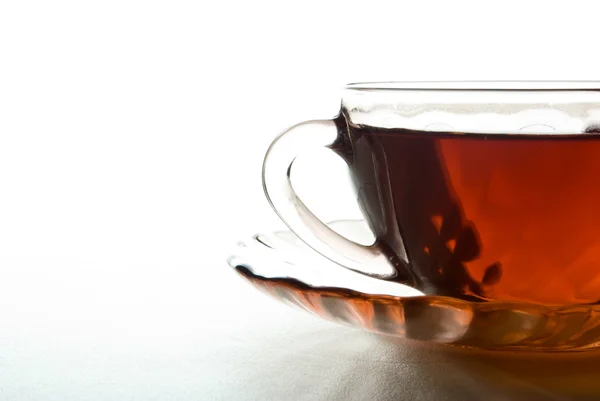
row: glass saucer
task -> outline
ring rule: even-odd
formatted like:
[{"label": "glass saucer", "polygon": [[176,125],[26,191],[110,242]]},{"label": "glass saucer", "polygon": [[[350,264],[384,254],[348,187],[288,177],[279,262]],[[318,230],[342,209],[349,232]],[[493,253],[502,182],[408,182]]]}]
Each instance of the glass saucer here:
[{"label": "glass saucer", "polygon": [[[471,347],[494,349],[558,351],[593,349],[600,344],[600,305],[547,306],[527,303],[495,301],[485,302],[470,302],[442,296],[427,296],[410,287],[361,275],[331,262],[310,249],[290,231],[281,231],[265,234],[259,234],[239,244],[228,259],[229,265],[258,289],[287,304],[299,307],[320,317],[344,324],[356,326],[375,332],[411,339]],[[364,221],[358,220],[333,221],[330,226],[339,233],[357,242],[367,242],[372,235]]]}]

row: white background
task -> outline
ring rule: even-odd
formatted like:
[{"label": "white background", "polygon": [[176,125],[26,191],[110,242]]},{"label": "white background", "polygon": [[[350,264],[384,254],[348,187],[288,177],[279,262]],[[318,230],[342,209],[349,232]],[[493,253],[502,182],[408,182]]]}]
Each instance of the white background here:
[{"label": "white background", "polygon": [[[271,304],[231,274],[225,263],[229,248],[240,238],[280,225],[261,192],[260,171],[263,155],[273,137],[289,125],[307,119],[335,116],[344,83],[359,81],[471,79],[598,79],[598,14],[595,2],[501,1],[396,1],[392,2],[308,1],[299,2],[237,1],[124,1],[90,2],[7,1],[0,3],[0,378],[0,399],[48,399],[123,398],[169,397],[152,386],[169,378],[168,368],[146,371],[139,367],[172,357],[170,364],[208,341],[213,341],[239,319],[236,307],[250,299],[263,307]],[[325,189],[329,180],[342,179],[343,168],[334,161],[329,173],[315,179],[315,187]],[[334,217],[345,217],[346,209],[333,207],[344,193],[330,195],[322,210]],[[198,378],[193,386],[199,398],[214,385]],[[273,305],[274,317],[288,311]]]}]

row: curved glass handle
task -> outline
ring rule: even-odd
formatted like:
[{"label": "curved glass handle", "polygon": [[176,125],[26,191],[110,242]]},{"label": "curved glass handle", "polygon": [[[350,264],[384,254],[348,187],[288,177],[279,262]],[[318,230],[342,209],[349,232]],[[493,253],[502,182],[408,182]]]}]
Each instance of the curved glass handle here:
[{"label": "curved glass handle", "polygon": [[338,130],[333,120],[315,120],[297,124],[281,134],[273,141],[266,154],[263,166],[263,184],[265,193],[272,206],[278,215],[295,234],[310,247],[324,256],[342,266],[359,273],[378,278],[390,278],[396,275],[395,270],[392,265],[376,243],[370,246],[365,246],[351,241],[335,232],[314,215],[299,198],[293,189],[290,180],[291,167],[296,157],[308,150],[321,147],[329,147],[337,140]]}]

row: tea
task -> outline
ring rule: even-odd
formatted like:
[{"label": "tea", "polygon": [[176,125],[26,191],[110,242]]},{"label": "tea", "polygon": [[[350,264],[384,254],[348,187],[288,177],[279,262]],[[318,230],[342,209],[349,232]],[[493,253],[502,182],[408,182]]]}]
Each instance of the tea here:
[{"label": "tea", "polygon": [[345,141],[353,148],[351,152],[339,151],[348,161],[358,193],[359,203],[378,241],[398,270],[398,279],[427,293],[470,299],[497,299],[527,301],[551,304],[590,303],[600,300],[600,136],[593,134],[562,135],[540,134],[463,134],[352,126]]}]

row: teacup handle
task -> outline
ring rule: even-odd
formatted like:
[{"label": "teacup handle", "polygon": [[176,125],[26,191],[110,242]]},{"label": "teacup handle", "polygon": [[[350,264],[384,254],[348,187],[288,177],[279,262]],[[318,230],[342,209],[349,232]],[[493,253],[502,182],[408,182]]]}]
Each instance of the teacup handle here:
[{"label": "teacup handle", "polygon": [[263,185],[265,193],[271,205],[282,220],[300,239],[313,249],[334,262],[353,271],[373,277],[382,278],[390,278],[395,276],[395,270],[376,242],[368,247],[351,241],[337,233],[320,220],[305,206],[292,187],[290,179],[290,171],[296,157],[308,150],[321,147],[331,148],[338,137],[338,130],[333,120],[314,120],[297,124],[281,134],[273,141],[266,154],[263,166]]}]

